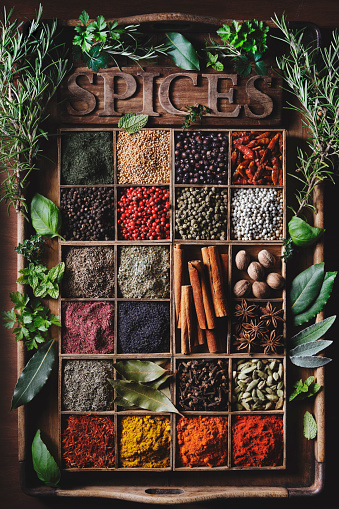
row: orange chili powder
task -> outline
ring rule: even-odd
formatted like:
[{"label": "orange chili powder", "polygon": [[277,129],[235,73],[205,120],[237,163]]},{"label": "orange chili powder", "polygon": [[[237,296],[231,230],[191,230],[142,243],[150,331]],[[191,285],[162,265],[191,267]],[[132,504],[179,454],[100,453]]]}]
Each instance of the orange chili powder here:
[{"label": "orange chili powder", "polygon": [[228,422],[227,417],[209,416],[196,416],[192,417],[181,417],[177,424],[177,442],[178,446],[177,459],[179,466],[190,467],[207,466],[211,467],[227,465],[227,442],[228,444],[227,436]]},{"label": "orange chili powder", "polygon": [[236,416],[232,428],[232,454],[234,466],[249,466],[253,467],[272,466],[277,466],[282,465],[283,455],[283,421],[282,417],[277,415],[263,416],[253,416]]}]

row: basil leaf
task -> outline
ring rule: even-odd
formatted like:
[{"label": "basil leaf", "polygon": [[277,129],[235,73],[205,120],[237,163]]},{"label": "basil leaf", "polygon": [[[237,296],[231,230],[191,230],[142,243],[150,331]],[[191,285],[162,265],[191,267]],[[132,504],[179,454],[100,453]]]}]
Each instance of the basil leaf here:
[{"label": "basil leaf", "polygon": [[323,308],[327,302],[331,294],[334,282],[337,272],[329,272],[325,274],[325,275],[321,289],[319,294],[316,300],[310,308],[306,309],[306,312],[301,313],[294,317],[294,325],[300,325],[308,321],[317,315]]},{"label": "basil leaf", "polygon": [[33,466],[36,473],[39,479],[47,485],[53,487],[57,486],[60,481],[61,477],[61,473],[59,468],[53,457],[42,440],[40,430],[37,430],[36,434],[32,443],[32,454]]},{"label": "basil leaf", "polygon": [[38,193],[33,197],[31,204],[31,216],[32,224],[37,233],[38,233],[49,238],[53,238],[57,236],[62,238],[58,233],[61,226],[61,216],[59,208],[50,200]]},{"label": "basil leaf", "polygon": [[134,113],[128,113],[119,119],[118,126],[119,127],[125,129],[129,134],[133,134],[137,132],[141,129],[147,124],[149,116],[143,114],[137,115]]},{"label": "basil leaf", "polygon": [[315,341],[321,338],[333,324],[336,318],[336,314],[332,316],[327,318],[322,321],[312,325],[304,329],[294,336],[292,337],[290,341],[292,348],[310,342]]},{"label": "basil leaf", "polygon": [[187,70],[200,70],[200,66],[198,57],[196,52],[194,48],[190,42],[181,34],[176,32],[169,32],[165,34],[170,43],[170,49],[167,54],[170,55],[176,65],[181,68]]},{"label": "basil leaf", "polygon": [[317,368],[323,366],[327,364],[332,360],[331,358],[314,356],[295,356],[290,358],[291,362],[295,365],[300,367],[309,368]]},{"label": "basil leaf", "polygon": [[120,397],[125,399],[134,405],[147,410],[158,412],[168,412],[179,413],[169,399],[160,391],[139,383],[117,380],[108,379],[108,380],[118,393]]},{"label": "basil leaf", "polygon": [[31,401],[39,392],[45,384],[51,372],[55,359],[55,348],[54,346],[55,340],[53,339],[40,348],[27,363],[20,376],[15,387],[11,405],[11,411]]},{"label": "basil leaf", "polygon": [[161,367],[153,362],[149,361],[131,360],[124,361],[120,361],[112,365],[117,370],[120,375],[129,380],[136,382],[151,382],[158,379],[167,371]]},{"label": "basil leaf", "polygon": [[333,341],[329,340],[320,340],[316,341],[313,341],[313,342],[300,345],[289,351],[289,355],[290,357],[299,356],[303,356],[314,355],[318,353],[333,343]]},{"label": "basil leaf", "polygon": [[294,244],[298,246],[306,247],[311,245],[318,240],[325,230],[321,228],[311,227],[307,222],[294,215],[288,224],[288,230]]},{"label": "basil leaf", "polygon": [[317,297],[324,278],[324,262],[313,265],[295,277],[292,283],[290,294],[291,306],[292,313],[295,315],[299,314],[309,307]]},{"label": "basil leaf", "polygon": [[304,434],[305,438],[310,439],[315,439],[317,434],[317,425],[315,420],[313,416],[307,411],[304,415]]}]

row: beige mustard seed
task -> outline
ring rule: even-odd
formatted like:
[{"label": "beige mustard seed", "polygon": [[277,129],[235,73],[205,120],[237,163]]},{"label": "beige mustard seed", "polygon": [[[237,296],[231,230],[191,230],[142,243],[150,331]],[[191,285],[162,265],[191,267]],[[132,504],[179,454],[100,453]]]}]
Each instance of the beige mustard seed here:
[{"label": "beige mustard seed", "polygon": [[131,135],[124,131],[118,132],[117,143],[117,171],[119,184],[150,184],[169,183],[170,179],[170,135],[169,131],[163,130],[143,130]]}]

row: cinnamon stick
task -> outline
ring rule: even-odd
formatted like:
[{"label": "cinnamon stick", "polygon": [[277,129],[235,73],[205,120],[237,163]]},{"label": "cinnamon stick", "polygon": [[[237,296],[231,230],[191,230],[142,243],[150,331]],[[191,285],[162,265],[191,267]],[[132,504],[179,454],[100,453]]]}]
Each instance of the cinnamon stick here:
[{"label": "cinnamon stick", "polygon": [[180,314],[181,308],[180,304],[181,298],[181,287],[183,284],[184,279],[183,270],[183,266],[184,254],[182,248],[181,250],[181,245],[174,245],[173,254],[173,261],[174,283],[174,293],[175,305],[176,321],[178,329],[181,326],[180,321]]},{"label": "cinnamon stick", "polygon": [[217,334],[215,330],[208,330],[207,328],[206,333],[206,339],[209,352],[210,353],[216,353],[220,351],[218,338]]},{"label": "cinnamon stick", "polygon": [[195,260],[190,262],[192,266],[196,269],[199,275],[200,284],[203,303],[205,315],[206,324],[206,328],[211,329],[215,328],[216,325],[215,320],[215,316],[213,304],[212,299],[205,276],[205,272],[203,262],[200,260]]},{"label": "cinnamon stick", "polygon": [[191,285],[185,285],[181,287],[181,340],[181,351],[183,354],[187,354],[191,352],[193,347],[194,340],[193,319],[193,293]]},{"label": "cinnamon stick", "polygon": [[202,345],[206,344],[205,334],[205,330],[201,329],[198,323],[197,325],[197,335],[198,345]]},{"label": "cinnamon stick", "polygon": [[206,319],[201,287],[199,273],[197,269],[192,262],[188,262],[189,277],[193,292],[193,296],[197,318],[200,329],[206,329]]},{"label": "cinnamon stick", "polygon": [[226,287],[228,280],[228,254],[224,253],[221,253],[220,256],[223,273],[224,287]]},{"label": "cinnamon stick", "polygon": [[226,301],[224,293],[223,282],[223,278],[220,259],[218,250],[216,246],[210,246],[202,249],[203,262],[208,268],[212,297],[216,317],[224,317],[228,315]]}]

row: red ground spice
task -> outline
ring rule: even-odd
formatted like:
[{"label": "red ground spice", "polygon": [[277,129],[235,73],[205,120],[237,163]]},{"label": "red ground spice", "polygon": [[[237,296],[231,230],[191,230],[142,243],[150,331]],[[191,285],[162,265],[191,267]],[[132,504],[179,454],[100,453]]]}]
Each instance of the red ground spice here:
[{"label": "red ground spice", "polygon": [[114,467],[115,462],[114,439],[114,425],[113,418],[88,415],[72,415],[68,417],[67,427],[63,433],[62,443],[63,445],[63,458],[67,468],[105,468]]},{"label": "red ground spice", "polygon": [[70,353],[103,354],[113,352],[114,346],[114,334],[113,329],[114,325],[114,304],[107,302],[62,302],[63,329],[62,336],[62,349],[64,353]]},{"label": "red ground spice", "polygon": [[283,459],[283,421],[282,416],[275,415],[263,416],[258,416],[251,415],[247,416],[236,416],[232,426],[232,449],[233,465],[250,467],[277,466],[282,465]]}]

